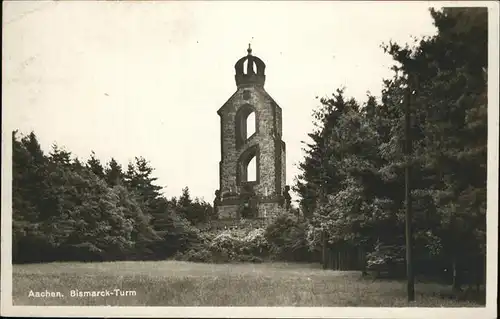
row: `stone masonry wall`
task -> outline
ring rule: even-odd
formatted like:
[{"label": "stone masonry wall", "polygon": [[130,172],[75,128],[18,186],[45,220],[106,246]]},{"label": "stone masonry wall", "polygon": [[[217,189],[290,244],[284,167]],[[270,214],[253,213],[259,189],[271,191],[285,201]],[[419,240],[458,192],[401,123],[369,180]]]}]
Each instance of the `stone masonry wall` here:
[{"label": "stone masonry wall", "polygon": [[278,212],[280,208],[279,203],[260,203],[259,206],[259,217],[265,218],[267,219],[271,219],[277,216],[273,216]]},{"label": "stone masonry wall", "polygon": [[[240,191],[242,185],[238,185],[239,167],[239,162],[243,154],[248,155],[249,150],[256,150],[257,181],[252,185],[256,195],[265,202],[259,204],[259,218],[271,218],[270,214],[279,208],[279,201],[286,183],[285,156],[285,145],[282,140],[282,110],[262,87],[254,85],[240,85],[235,93],[218,112],[221,119],[221,161],[219,166],[220,172],[220,190],[223,196],[222,201],[218,208],[219,218],[238,218],[237,210],[239,206],[238,197],[224,198],[226,192],[234,193]],[[237,142],[239,133],[237,123],[239,123],[240,116],[250,109],[255,110],[256,133],[247,139],[243,138],[243,142]]]},{"label": "stone masonry wall", "polygon": [[237,214],[238,208],[240,206],[236,205],[220,205],[222,206],[218,206],[218,215],[219,219],[236,219],[238,218]]},{"label": "stone masonry wall", "polygon": [[[276,183],[275,156],[276,151],[274,142],[276,137],[282,135],[277,132],[277,114],[281,115],[281,110],[276,114],[274,103],[264,90],[260,88],[250,86],[239,88],[226,107],[221,113],[221,122],[222,128],[221,135],[222,161],[220,166],[221,172],[221,190],[235,190],[237,186],[237,162],[244,151],[249,147],[258,144],[259,148],[259,157],[257,170],[258,174],[258,183],[255,188],[257,194],[263,196],[268,195],[281,194],[282,189],[276,189]],[[246,141],[244,145],[238,150],[236,146],[236,128],[235,121],[237,112],[244,104],[249,104],[255,108],[255,117],[257,125],[256,134]],[[283,156],[282,151],[277,154],[281,163]],[[284,171],[281,171],[280,178],[283,185],[284,181],[283,177]]]}]

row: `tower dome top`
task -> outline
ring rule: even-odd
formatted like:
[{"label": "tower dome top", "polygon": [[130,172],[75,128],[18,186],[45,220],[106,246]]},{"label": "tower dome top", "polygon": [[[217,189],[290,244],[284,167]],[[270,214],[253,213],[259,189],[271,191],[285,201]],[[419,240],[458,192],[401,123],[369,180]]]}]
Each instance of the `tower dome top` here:
[{"label": "tower dome top", "polygon": [[250,43],[247,51],[247,55],[241,58],[236,62],[235,67],[235,77],[236,83],[238,87],[252,85],[263,86],[265,82],[265,69],[266,65],[261,59],[253,55]]}]

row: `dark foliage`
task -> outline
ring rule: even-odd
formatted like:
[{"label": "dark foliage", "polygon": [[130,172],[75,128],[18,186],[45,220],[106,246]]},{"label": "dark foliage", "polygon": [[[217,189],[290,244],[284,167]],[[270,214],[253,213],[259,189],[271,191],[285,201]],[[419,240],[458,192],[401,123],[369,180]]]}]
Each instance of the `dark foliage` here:
[{"label": "dark foliage", "polygon": [[404,94],[411,85],[411,134],[413,141],[413,153],[410,159],[412,177],[415,242],[415,268],[418,273],[450,273],[456,290],[471,276],[484,283],[485,256],[487,139],[487,8],[447,8],[430,11],[438,31],[436,36],[415,40],[414,46],[391,43],[382,47],[395,61],[393,78],[385,80],[380,102],[370,95],[364,105],[346,97],[341,89],[330,98],[321,99],[321,106],[314,114],[316,128],[310,135],[312,142],[308,144],[306,157],[300,166],[302,173],[294,188],[301,196],[301,207],[310,224],[307,241],[316,249],[322,232],[326,232],[331,244],[344,242],[362,247],[371,253],[371,263],[375,260],[386,265],[403,263],[404,253],[394,247],[404,247],[405,157],[403,152]]},{"label": "dark foliage", "polygon": [[134,163],[129,164],[127,172],[123,172],[120,165],[113,159],[104,167],[93,152],[85,165],[77,158],[72,159],[71,153],[54,145],[49,155],[45,155],[34,133],[21,137],[15,131],[12,137],[13,149],[13,262],[18,263],[74,260],[83,261],[158,259],[167,258],[200,242],[200,233],[189,221],[209,218],[212,211],[210,205],[197,199],[194,201],[186,200],[184,194],[181,201],[168,200],[160,193],[161,187],[154,184],[156,178],[152,177],[153,170],[144,158],[136,158]]},{"label": "dark foliage", "polygon": [[274,259],[288,261],[312,261],[312,254],[309,250],[306,238],[307,222],[298,220],[297,216],[290,214],[283,214],[266,227],[264,235],[270,247],[270,252]]}]

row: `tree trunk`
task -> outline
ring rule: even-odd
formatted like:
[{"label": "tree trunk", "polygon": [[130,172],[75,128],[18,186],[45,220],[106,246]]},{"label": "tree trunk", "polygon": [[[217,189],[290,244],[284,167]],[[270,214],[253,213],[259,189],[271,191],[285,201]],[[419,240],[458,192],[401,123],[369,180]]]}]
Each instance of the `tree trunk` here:
[{"label": "tree trunk", "polygon": [[327,267],[327,245],[326,235],[324,231],[321,233],[322,247],[322,261],[323,269],[326,269]]},{"label": "tree trunk", "polygon": [[461,291],[461,287],[458,268],[457,265],[457,260],[455,254],[452,258],[452,282],[452,287],[453,291],[457,292]]},{"label": "tree trunk", "polygon": [[365,250],[362,248],[360,248],[359,251],[359,261],[362,273],[362,276],[366,276],[368,275],[367,268]]}]

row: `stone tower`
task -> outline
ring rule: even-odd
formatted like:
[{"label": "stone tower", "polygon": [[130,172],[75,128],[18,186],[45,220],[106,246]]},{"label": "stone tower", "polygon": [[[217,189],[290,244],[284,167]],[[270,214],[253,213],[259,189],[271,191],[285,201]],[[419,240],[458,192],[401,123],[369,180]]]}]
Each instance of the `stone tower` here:
[{"label": "stone tower", "polygon": [[[283,194],[286,180],[285,161],[285,144],[282,140],[282,110],[264,89],[266,66],[262,60],[252,54],[252,50],[249,46],[247,55],[238,60],[235,65],[235,78],[237,90],[217,112],[220,117],[221,129],[221,160],[219,164],[220,187],[216,194],[216,208],[220,219],[247,218],[268,218],[276,208],[283,206],[284,200]],[[255,180],[249,180],[248,165],[255,160]],[[248,119],[253,114],[254,122],[247,125]],[[254,131],[252,135],[247,134],[249,130]],[[248,216],[249,211],[253,212]],[[256,127],[246,127],[252,125]]]}]

